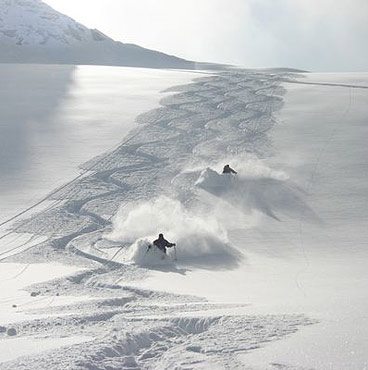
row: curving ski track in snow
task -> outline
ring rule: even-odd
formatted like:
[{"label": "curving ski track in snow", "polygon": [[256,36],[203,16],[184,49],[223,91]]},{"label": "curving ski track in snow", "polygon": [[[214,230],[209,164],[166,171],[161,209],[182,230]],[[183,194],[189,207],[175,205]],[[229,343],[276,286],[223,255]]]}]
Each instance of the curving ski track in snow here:
[{"label": "curving ski track in snow", "polygon": [[[0,369],[200,369],[212,367],[222,369],[243,369],[245,365],[237,360],[235,355],[256,349],[297,331],[299,326],[309,325],[313,321],[301,315],[216,315],[216,310],[228,306],[211,304],[199,298],[175,295],[133,288],[134,280],[144,278],[148,270],[142,267],[115,262],[99,251],[96,242],[105,231],[111,229],[111,219],[119,207],[129,207],[133,202],[146,201],[164,194],[183,201],[190,209],[196,202],[196,193],[191,190],[192,179],[184,178],[185,184],[172,181],[190,164],[209,164],[228,156],[250,153],[260,158],[270,155],[268,132],[275,123],[274,114],[283,104],[281,83],[292,75],[249,72],[228,72],[199,79],[192,84],[170,89],[176,93],[161,100],[161,107],[137,117],[141,126],[114,150],[83,165],[84,174],[52,193],[49,198],[53,204],[31,218],[14,225],[7,237],[13,237],[17,233],[26,233],[49,238],[45,242],[35,245],[21,244],[6,254],[7,261],[60,261],[87,267],[86,272],[31,287],[41,298],[59,295],[89,296],[94,298],[71,306],[48,307],[33,312],[52,315],[47,318],[31,320],[13,325],[20,337],[58,337],[80,335],[94,338],[93,340],[1,364]],[[270,369],[297,369],[284,364],[270,364]],[[174,266],[172,271],[184,273]]]}]

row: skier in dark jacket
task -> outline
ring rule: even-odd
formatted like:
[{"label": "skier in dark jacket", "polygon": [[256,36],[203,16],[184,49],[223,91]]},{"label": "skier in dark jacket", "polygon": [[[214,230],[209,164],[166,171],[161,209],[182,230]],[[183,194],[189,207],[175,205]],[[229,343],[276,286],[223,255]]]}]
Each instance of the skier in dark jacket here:
[{"label": "skier in dark jacket", "polygon": [[237,174],[237,172],[233,169],[228,165],[228,164],[224,166],[223,171],[222,173],[225,174]]},{"label": "skier in dark jacket", "polygon": [[154,245],[165,254],[166,254],[166,248],[170,248],[176,246],[176,244],[175,243],[171,243],[169,242],[165,239],[164,238],[163,234],[159,234],[158,240],[157,238],[153,243],[153,245]]}]

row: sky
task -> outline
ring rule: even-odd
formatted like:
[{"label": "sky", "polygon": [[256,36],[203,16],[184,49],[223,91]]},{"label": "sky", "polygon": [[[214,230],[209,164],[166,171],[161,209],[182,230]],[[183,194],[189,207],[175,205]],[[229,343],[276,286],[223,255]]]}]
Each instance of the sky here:
[{"label": "sky", "polygon": [[43,0],[48,4],[90,28],[96,28],[116,40],[127,43],[131,43],[191,60],[225,63],[251,68],[278,67],[288,67],[320,72],[339,72],[368,71],[368,0]]}]

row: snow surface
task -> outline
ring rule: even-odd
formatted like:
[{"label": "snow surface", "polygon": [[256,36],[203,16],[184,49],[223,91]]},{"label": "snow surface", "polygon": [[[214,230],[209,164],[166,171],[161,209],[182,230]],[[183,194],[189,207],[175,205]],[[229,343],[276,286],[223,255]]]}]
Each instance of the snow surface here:
[{"label": "snow surface", "polygon": [[136,127],[135,117],[141,112],[155,107],[163,95],[159,93],[171,85],[189,82],[199,74],[176,71],[89,66],[0,65],[0,99],[1,103],[0,118],[0,199],[1,209],[0,222],[37,201],[53,189],[79,173],[78,166],[90,158],[115,146],[131,130]]},{"label": "snow surface", "polygon": [[[67,346],[43,353],[36,353],[1,364],[0,369],[132,369],[219,369],[278,370],[335,369],[362,370],[368,367],[365,346],[367,340],[366,245],[367,179],[367,76],[342,76],[300,75],[278,72],[234,71],[206,76],[188,85],[168,89],[177,94],[163,97],[161,107],[138,116],[139,125],[115,149],[90,160],[82,166],[88,172],[51,194],[48,200],[55,204],[12,226],[5,239],[24,233],[47,236],[47,240],[20,253],[18,248],[7,252],[7,263],[61,262],[84,269],[67,276],[34,284],[26,289],[40,298],[77,297],[73,303],[38,307],[31,312],[40,318],[12,322],[18,338],[44,337],[50,332],[53,339],[83,337],[95,340]],[[176,262],[173,248],[165,259],[147,250],[148,243],[160,232],[176,244]],[[226,162],[239,172],[236,176],[220,174]],[[0,336],[0,342],[9,340],[6,330]]]},{"label": "snow surface", "polygon": [[[75,298],[57,296],[52,299],[54,300],[37,297],[30,297],[30,293],[22,290],[31,284],[39,283],[71,274],[81,270],[80,268],[58,264],[48,264],[44,263],[38,264],[33,264],[3,263],[0,274],[0,297],[1,305],[0,310],[1,324],[7,324],[25,320],[29,317],[29,308],[38,308],[55,304],[67,304],[75,301]],[[12,307],[15,303],[16,307]]]},{"label": "snow surface", "polygon": [[14,360],[22,356],[27,356],[27,355],[54,349],[63,346],[77,344],[92,339],[87,337],[63,338],[52,339],[48,337],[41,339],[29,338],[23,337],[25,338],[16,338],[0,341],[0,363]]}]

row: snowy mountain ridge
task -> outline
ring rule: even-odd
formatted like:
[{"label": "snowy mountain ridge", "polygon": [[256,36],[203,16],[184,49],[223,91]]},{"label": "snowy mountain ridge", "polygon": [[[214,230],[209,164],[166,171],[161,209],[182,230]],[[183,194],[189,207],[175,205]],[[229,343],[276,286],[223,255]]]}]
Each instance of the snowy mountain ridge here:
[{"label": "snowy mountain ridge", "polygon": [[194,68],[195,63],[183,59],[152,50],[147,49],[131,44],[125,44],[115,41],[96,29],[90,29],[71,18],[55,10],[41,0],[1,0],[0,5],[0,44],[1,50],[0,63],[45,63],[68,64],[87,64],[129,66],[159,68]]},{"label": "snowy mountain ridge", "polygon": [[110,39],[97,30],[91,30],[67,16],[57,12],[40,0],[5,0],[0,6],[0,40],[15,44],[19,46],[24,45],[46,45],[50,46],[67,45],[74,45],[83,42],[105,41],[104,40]]}]

